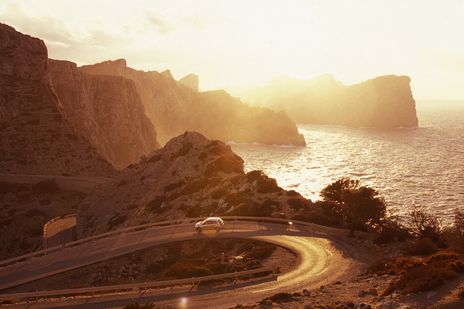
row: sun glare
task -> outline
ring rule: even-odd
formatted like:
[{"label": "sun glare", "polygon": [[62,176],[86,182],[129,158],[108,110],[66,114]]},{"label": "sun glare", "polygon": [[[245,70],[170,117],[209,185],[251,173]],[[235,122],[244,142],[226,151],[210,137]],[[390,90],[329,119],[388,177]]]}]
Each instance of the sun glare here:
[{"label": "sun glare", "polygon": [[354,83],[382,74],[408,75],[413,77],[413,87],[418,97],[462,98],[462,80],[464,41],[458,39],[464,26],[464,2],[449,0],[445,6],[443,2],[405,1],[369,1],[365,0],[345,1],[224,1],[219,5],[214,1],[177,1],[175,6],[171,1],[132,1],[129,7],[125,1],[82,1],[71,3],[52,0],[47,7],[33,1],[3,1],[0,5],[0,18],[21,30],[42,38],[49,43],[50,57],[71,60],[80,64],[89,64],[112,58],[126,58],[132,67],[145,70],[169,70],[178,78],[193,72],[200,76],[202,89],[224,88],[231,90],[263,84],[275,76],[284,75],[305,79],[328,72],[345,83]]}]

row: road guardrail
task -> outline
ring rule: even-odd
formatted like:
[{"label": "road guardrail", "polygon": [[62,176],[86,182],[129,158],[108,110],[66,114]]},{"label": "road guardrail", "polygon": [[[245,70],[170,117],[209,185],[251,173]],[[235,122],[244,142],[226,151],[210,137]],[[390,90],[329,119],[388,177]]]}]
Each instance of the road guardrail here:
[{"label": "road guardrail", "polygon": [[[0,262],[0,267],[3,267],[30,259],[31,258],[45,255],[67,248],[72,247],[97,240],[127,233],[136,232],[147,229],[188,224],[193,223],[206,218],[207,217],[199,217],[195,218],[176,219],[171,220],[132,226],[83,238],[81,239],[45,249],[38,250],[27,254],[1,261]],[[274,223],[290,225],[294,227],[298,225],[307,227],[314,232],[325,233],[326,229],[336,230],[338,229],[318,225],[302,221],[286,219],[284,218],[260,217],[238,216],[220,216],[225,221],[237,221],[254,222],[258,224],[263,223]]]},{"label": "road guardrail", "polygon": [[92,293],[102,293],[121,292],[135,290],[144,290],[152,288],[157,288],[169,286],[187,285],[188,284],[194,285],[203,282],[214,280],[230,279],[231,278],[237,279],[245,276],[268,273],[273,275],[276,279],[276,269],[271,267],[262,268],[236,272],[214,275],[173,280],[155,281],[139,283],[126,284],[106,286],[81,288],[57,290],[28,292],[5,294],[0,294],[0,299],[4,301],[15,301],[27,299],[66,296],[73,296]]}]

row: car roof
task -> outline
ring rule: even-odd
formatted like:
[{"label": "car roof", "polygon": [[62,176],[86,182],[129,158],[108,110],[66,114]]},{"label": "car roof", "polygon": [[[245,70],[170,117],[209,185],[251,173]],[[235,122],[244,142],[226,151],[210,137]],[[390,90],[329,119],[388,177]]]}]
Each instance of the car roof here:
[{"label": "car roof", "polygon": [[205,221],[208,220],[217,220],[224,221],[219,217],[209,217],[205,219]]}]

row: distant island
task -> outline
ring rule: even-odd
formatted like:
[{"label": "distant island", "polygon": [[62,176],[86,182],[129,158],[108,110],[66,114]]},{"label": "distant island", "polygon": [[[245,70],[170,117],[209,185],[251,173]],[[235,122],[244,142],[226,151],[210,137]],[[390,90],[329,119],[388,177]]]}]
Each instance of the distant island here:
[{"label": "distant island", "polygon": [[310,80],[300,80],[287,77],[276,78],[263,87],[250,90],[243,96],[247,101],[253,104],[270,107],[276,110],[284,110],[296,123],[311,124],[322,124],[343,125],[353,127],[363,127],[383,129],[405,127],[409,128],[418,126],[415,103],[410,86],[410,78],[406,76],[387,75],[377,77],[357,84],[346,86],[329,75],[324,75]]}]

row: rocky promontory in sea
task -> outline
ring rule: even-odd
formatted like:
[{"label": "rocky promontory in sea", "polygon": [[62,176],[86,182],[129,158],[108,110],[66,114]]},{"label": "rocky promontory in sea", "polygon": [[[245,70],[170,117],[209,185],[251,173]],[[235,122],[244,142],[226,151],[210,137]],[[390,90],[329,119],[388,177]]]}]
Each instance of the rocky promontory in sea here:
[{"label": "rocky promontory in sea", "polygon": [[154,71],[141,71],[130,68],[123,59],[79,67],[81,71],[91,74],[121,76],[133,80],[139,93],[147,115],[152,121],[156,129],[159,142],[163,145],[172,138],[189,130],[197,131],[212,139],[218,139],[224,141],[247,142],[255,142],[269,144],[289,144],[302,146],[306,144],[304,138],[299,132],[295,124],[285,113],[273,111],[267,108],[252,107],[233,97],[223,90],[203,92],[198,91],[198,77],[194,75],[189,75],[177,82],[167,70],[161,73]]},{"label": "rocky promontory in sea", "polygon": [[346,86],[329,75],[325,75],[309,80],[299,80],[286,77],[276,78],[263,87],[254,89],[244,95],[247,101],[257,105],[270,107],[276,110],[285,110],[295,122],[306,124],[323,124],[342,125],[354,127],[363,127],[384,129],[385,128],[414,127],[418,126],[415,104],[410,85],[411,79],[406,76],[387,75],[374,78],[357,84]]}]

